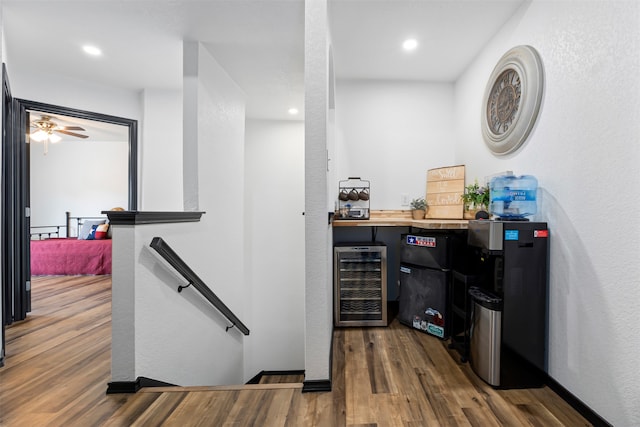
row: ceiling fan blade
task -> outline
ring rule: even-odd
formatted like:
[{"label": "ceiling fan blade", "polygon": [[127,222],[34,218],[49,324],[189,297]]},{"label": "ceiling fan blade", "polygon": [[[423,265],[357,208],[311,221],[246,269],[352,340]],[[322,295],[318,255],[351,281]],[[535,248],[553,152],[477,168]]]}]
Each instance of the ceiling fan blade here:
[{"label": "ceiling fan blade", "polygon": [[60,126],[55,129],[56,130],[77,131],[85,131],[85,129],[81,127],[77,126]]},{"label": "ceiling fan blade", "polygon": [[88,136],[72,132],[68,132],[70,131],[56,129],[55,132],[61,133],[67,135],[80,138],[88,138]]}]

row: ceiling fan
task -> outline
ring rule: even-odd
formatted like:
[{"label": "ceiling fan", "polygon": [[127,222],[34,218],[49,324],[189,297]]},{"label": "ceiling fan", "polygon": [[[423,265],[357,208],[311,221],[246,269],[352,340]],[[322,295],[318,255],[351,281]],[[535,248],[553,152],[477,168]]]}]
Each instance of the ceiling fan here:
[{"label": "ceiling fan", "polygon": [[41,115],[40,119],[31,122],[31,127],[35,129],[30,134],[30,138],[38,142],[44,142],[44,154],[46,155],[48,151],[48,141],[53,143],[58,142],[62,139],[57,133],[84,139],[89,137],[86,135],[78,133],[76,131],[85,131],[84,128],[77,126],[61,126],[51,120],[51,116]]}]

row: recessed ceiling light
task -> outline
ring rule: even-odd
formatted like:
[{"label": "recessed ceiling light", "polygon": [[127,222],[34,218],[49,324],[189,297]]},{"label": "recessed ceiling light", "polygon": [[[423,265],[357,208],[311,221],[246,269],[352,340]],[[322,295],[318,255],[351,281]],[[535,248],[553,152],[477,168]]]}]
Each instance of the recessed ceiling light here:
[{"label": "recessed ceiling light", "polygon": [[408,39],[403,42],[402,46],[404,50],[409,51],[415,50],[417,47],[418,43],[416,39]]},{"label": "recessed ceiling light", "polygon": [[102,52],[98,47],[90,45],[84,45],[82,49],[83,49],[84,52],[92,56],[99,56],[103,53]]},{"label": "recessed ceiling light", "polygon": [[288,111],[289,114],[292,115],[297,115],[299,112],[300,111],[296,108],[290,108]]}]

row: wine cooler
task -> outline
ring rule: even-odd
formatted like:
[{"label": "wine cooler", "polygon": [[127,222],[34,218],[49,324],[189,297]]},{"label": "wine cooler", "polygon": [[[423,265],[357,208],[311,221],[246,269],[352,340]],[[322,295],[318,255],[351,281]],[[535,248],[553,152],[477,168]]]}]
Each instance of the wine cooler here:
[{"label": "wine cooler", "polygon": [[335,310],[334,320],[336,326],[387,326],[387,249],[385,245],[378,243],[366,243],[360,244],[349,243],[334,246],[334,302]]}]

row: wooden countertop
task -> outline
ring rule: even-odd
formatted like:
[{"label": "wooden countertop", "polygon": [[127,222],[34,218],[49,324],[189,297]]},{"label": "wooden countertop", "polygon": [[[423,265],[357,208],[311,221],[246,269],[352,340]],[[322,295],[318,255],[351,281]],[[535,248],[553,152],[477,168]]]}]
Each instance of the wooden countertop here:
[{"label": "wooden countertop", "polygon": [[426,229],[466,229],[468,226],[468,220],[460,219],[432,219],[414,220],[411,215],[411,211],[405,210],[381,210],[377,211],[371,211],[369,220],[351,220],[333,219],[333,227],[352,227],[367,226],[371,227],[384,226],[408,226]]}]

